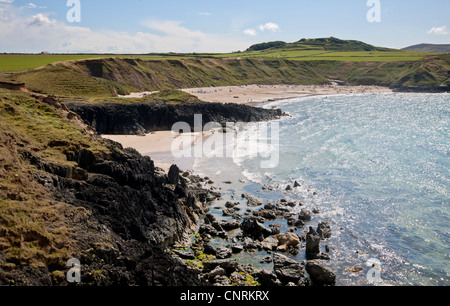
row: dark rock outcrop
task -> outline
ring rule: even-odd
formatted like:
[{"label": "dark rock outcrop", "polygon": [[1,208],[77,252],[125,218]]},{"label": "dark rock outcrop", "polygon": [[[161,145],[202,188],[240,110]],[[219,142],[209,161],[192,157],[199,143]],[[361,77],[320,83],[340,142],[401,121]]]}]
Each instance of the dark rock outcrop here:
[{"label": "dark rock outcrop", "polygon": [[[81,261],[83,266],[82,277],[82,285],[119,286],[161,286],[198,286],[203,284],[194,273],[187,268],[185,264],[175,259],[166,251],[166,247],[190,242],[190,235],[196,231],[200,218],[208,211],[207,197],[208,191],[198,188],[196,184],[180,183],[174,188],[167,184],[168,176],[156,172],[153,161],[132,149],[123,149],[120,144],[109,141],[104,141],[111,153],[95,153],[84,149],[74,150],[66,153],[67,159],[77,165],[69,167],[50,163],[29,153],[22,156],[38,168],[34,173],[35,179],[52,193],[56,201],[63,202],[88,212],[88,218],[79,217],[77,225],[77,253],[72,255]],[[36,284],[47,285],[53,281],[50,279],[42,279]],[[61,283],[55,283],[64,285],[65,279],[61,278]],[[183,190],[183,198],[177,190]]]},{"label": "dark rock outcrop", "polygon": [[83,102],[65,102],[68,108],[77,114],[89,125],[96,129],[98,134],[138,134],[152,131],[171,130],[173,125],[178,122],[185,122],[194,130],[194,115],[201,114],[203,122],[202,126],[209,122],[216,122],[224,126],[229,122],[252,122],[272,120],[278,118],[283,115],[281,110],[270,110],[235,104],[208,103],[201,102],[178,105],[172,105],[161,102],[126,104],[113,103],[91,104]]},{"label": "dark rock outcrop", "polygon": [[321,239],[319,234],[311,227],[310,228],[308,233],[306,236],[306,256],[309,258],[315,258],[320,252],[320,241]]}]

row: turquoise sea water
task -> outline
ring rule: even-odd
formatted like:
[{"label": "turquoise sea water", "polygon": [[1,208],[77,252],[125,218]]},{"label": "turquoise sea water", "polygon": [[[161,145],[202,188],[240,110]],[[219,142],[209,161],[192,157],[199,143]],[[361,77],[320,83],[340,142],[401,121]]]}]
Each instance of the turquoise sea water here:
[{"label": "turquoise sea water", "polygon": [[[272,201],[282,196],[295,201],[301,201],[307,209],[318,208],[322,212],[311,221],[314,228],[320,220],[330,221],[334,237],[327,241],[332,259],[328,264],[338,275],[338,285],[368,285],[366,276],[370,268],[365,264],[371,259],[377,259],[381,265],[381,285],[450,285],[450,94],[403,94],[397,93],[344,96],[321,96],[275,102],[264,107],[279,107],[292,116],[280,120],[280,161],[277,167],[270,169],[261,169],[259,157],[213,159],[201,158],[195,159],[194,170],[211,177],[216,181],[233,181],[224,190],[230,198],[236,198],[242,192],[248,192],[268,201]],[[302,186],[289,193],[284,192],[285,187],[297,180]],[[261,190],[261,185],[275,186],[276,190],[270,193]],[[363,268],[359,273],[351,272],[353,268]],[[235,182],[245,179],[245,184]],[[298,261],[305,259],[299,256]]]}]

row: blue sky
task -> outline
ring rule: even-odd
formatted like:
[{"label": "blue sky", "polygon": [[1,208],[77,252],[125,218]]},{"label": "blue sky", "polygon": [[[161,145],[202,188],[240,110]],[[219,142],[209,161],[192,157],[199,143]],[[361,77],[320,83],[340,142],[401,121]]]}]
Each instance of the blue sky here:
[{"label": "blue sky", "polygon": [[304,38],[331,37],[359,40],[379,46],[398,48],[420,43],[433,43],[450,44],[450,0],[419,1],[415,0],[379,0],[381,22],[368,22],[367,17],[368,10],[367,0],[277,0],[230,0],[226,1],[184,0],[148,1],[140,0],[80,0],[81,22],[69,22],[66,16],[68,11],[67,0],[0,0],[0,52],[93,52],[139,53],[158,52],[226,52],[243,50],[255,43],[276,40],[291,42]]}]

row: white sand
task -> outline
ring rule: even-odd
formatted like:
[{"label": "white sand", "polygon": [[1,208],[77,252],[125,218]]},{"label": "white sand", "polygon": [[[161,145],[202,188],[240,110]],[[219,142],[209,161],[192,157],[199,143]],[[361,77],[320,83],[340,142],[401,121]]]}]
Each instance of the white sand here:
[{"label": "white sand", "polygon": [[333,85],[314,85],[310,86],[294,85],[258,85],[236,86],[214,87],[209,87],[189,89],[182,90],[197,97],[201,100],[207,102],[233,103],[254,105],[271,101],[285,99],[318,95],[346,94],[355,93],[371,93],[392,92],[390,88],[375,86],[339,86],[335,84]]}]

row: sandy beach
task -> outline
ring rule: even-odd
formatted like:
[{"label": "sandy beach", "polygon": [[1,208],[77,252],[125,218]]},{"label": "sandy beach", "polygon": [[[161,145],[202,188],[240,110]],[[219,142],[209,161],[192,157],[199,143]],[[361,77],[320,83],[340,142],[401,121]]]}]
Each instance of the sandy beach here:
[{"label": "sandy beach", "polygon": [[[286,99],[319,95],[349,94],[360,93],[381,93],[392,92],[392,90],[386,87],[374,86],[343,86],[335,83],[331,85],[257,85],[234,86],[212,87],[205,87],[182,89],[181,90],[195,96],[205,102],[230,103],[253,105],[279,100]],[[156,92],[143,92],[141,93],[133,93],[123,98],[139,98]]]},{"label": "sandy beach", "polygon": [[375,86],[340,86],[336,84],[330,85],[313,85],[309,86],[303,85],[256,85],[236,86],[214,87],[210,87],[190,89],[184,89],[182,90],[197,97],[201,100],[207,102],[232,103],[255,105],[278,100],[319,95],[347,94],[358,93],[373,93],[392,92],[390,88]]}]

